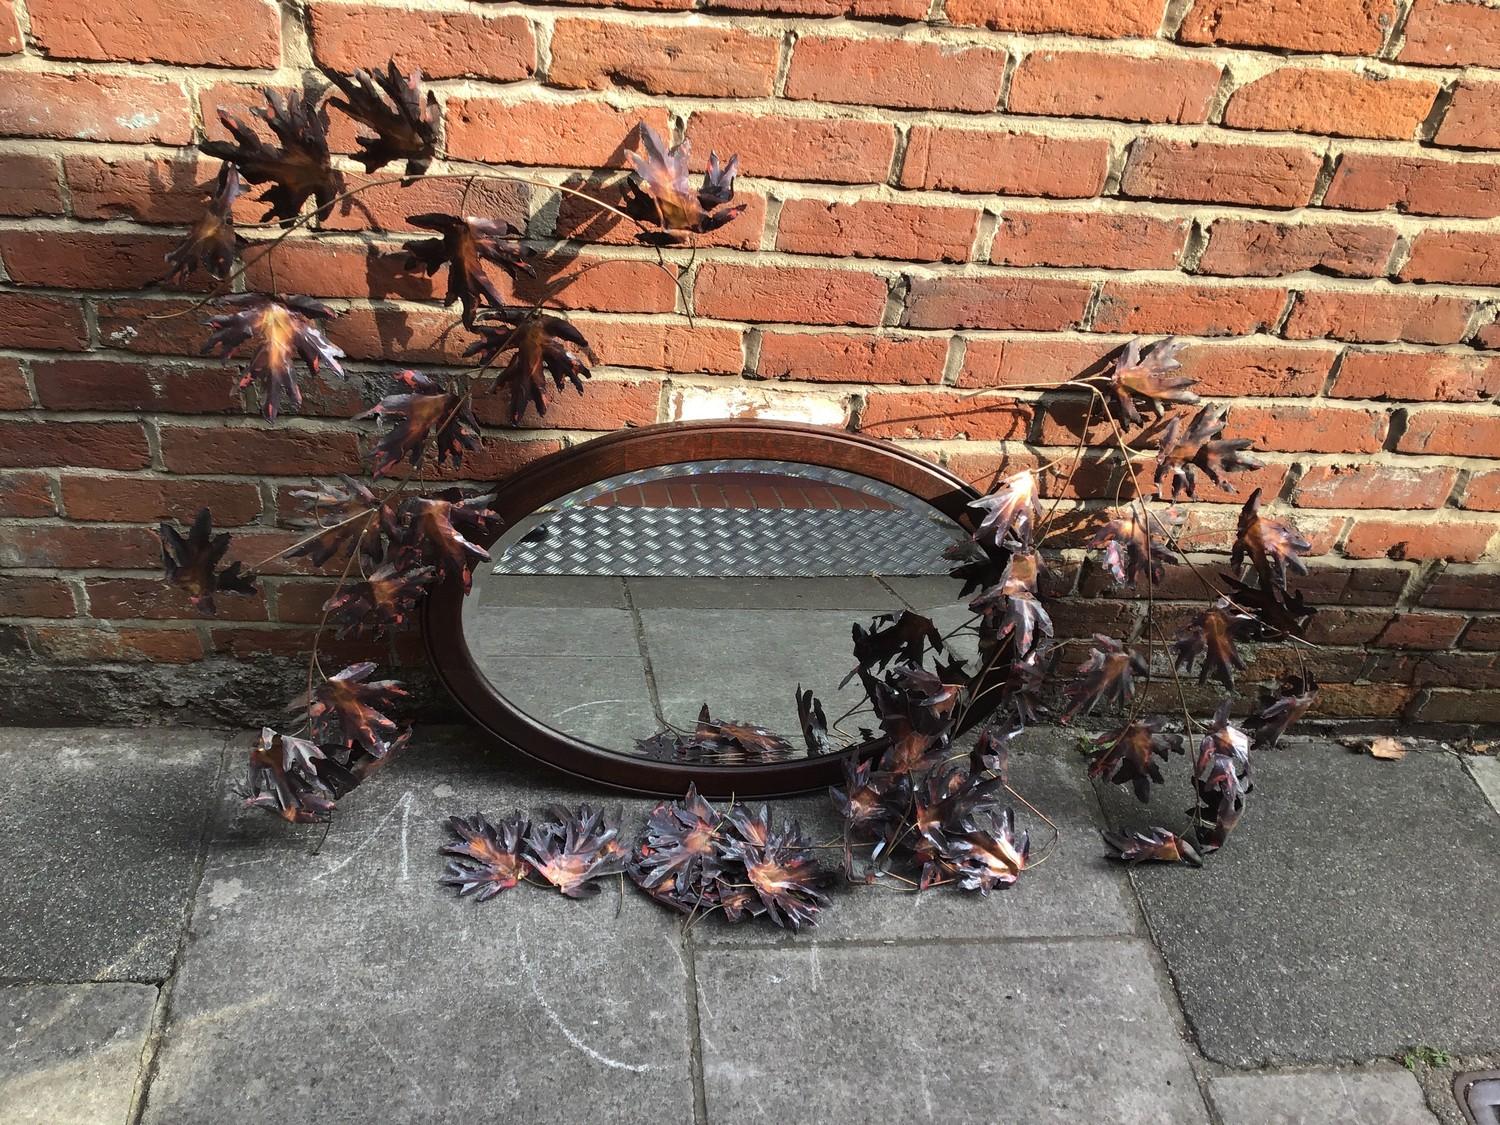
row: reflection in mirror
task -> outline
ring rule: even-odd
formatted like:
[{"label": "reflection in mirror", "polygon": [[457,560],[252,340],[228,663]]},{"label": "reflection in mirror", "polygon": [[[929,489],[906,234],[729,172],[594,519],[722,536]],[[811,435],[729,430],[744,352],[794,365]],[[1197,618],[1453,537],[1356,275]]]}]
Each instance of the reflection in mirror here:
[{"label": "reflection in mirror", "polygon": [[[852,626],[868,627],[874,616],[915,609],[947,634],[969,619],[943,551],[969,537],[957,524],[921,500],[881,482],[819,466],[760,460],[679,463],[612,477],[559,498],[507,530],[478,571],[463,614],[465,640],[476,664],[498,693],[533,720],[602,749],[672,761],[723,764],[781,761],[810,754],[793,687],[800,684],[819,700],[830,731],[822,753],[862,741],[873,721],[853,669]],[[961,633],[949,641],[959,657],[973,657],[972,634]]]}]

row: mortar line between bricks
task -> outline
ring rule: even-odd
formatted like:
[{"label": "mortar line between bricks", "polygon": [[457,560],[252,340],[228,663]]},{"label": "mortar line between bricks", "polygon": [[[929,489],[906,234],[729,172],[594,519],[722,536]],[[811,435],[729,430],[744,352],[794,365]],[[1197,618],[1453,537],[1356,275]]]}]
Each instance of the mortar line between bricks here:
[{"label": "mortar line between bricks", "polygon": [[185,957],[199,890],[205,869],[210,836],[220,814],[228,768],[230,744],[243,732],[231,730],[224,738],[198,838],[192,870],[180,918],[179,935],[166,978],[159,986],[146,1039],[140,1057],[140,1067],[126,1120],[129,1125],[141,1125],[148,1106],[149,1095],[158,1071],[162,1050],[170,1029],[171,1003],[177,977]]}]

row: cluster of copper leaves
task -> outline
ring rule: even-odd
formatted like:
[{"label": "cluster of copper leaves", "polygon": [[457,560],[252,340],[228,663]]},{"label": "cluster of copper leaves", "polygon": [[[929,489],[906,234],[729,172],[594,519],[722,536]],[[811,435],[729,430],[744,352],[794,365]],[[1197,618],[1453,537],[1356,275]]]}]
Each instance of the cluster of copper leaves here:
[{"label": "cluster of copper leaves", "polygon": [[764,916],[777,925],[794,929],[813,923],[829,901],[823,891],[830,881],[795,821],[774,829],[767,808],[753,809],[738,802],[717,810],[691,786],[683,800],[659,803],[650,813],[644,830],[630,846],[621,840],[617,822],[601,810],[552,806],[531,817],[517,811],[496,825],[480,814],[450,818],[446,826],[456,839],[441,851],[450,858],[440,882],[482,902],[523,882],[536,882],[578,899],[598,893],[602,877],[624,874],[652,899],[690,916],[716,913],[731,923]]},{"label": "cluster of copper leaves", "polygon": [[[691,731],[664,730],[649,738],[637,740],[635,750],[638,755],[656,760],[717,765],[756,765],[787,761],[799,756],[798,750],[789,740],[765,727],[753,723],[712,718],[706,702],[701,708],[696,725]],[[804,693],[799,685],[797,695],[808,756],[814,756],[831,751],[821,704],[808,692]]]}]

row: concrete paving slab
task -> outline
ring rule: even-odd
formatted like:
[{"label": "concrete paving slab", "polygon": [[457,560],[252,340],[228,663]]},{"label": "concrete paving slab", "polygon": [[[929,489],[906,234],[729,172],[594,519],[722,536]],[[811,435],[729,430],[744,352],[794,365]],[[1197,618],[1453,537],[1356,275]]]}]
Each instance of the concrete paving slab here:
[{"label": "concrete paving slab", "polygon": [[634,618],[628,609],[531,606],[498,607],[466,604],[464,616],[464,637],[470,649],[476,656],[531,657],[616,656],[639,660],[639,642]]},{"label": "concrete paving slab", "polygon": [[157,993],[155,985],[123,983],[67,985],[15,985],[0,987],[0,1119],[8,1125],[124,1125],[129,1115]]},{"label": "concrete paving slab", "polygon": [[[1500,1009],[1494,985],[1500,978],[1500,944],[1495,941],[1495,919],[1500,917],[1500,881],[1495,878],[1495,857],[1500,854],[1500,822],[1452,753],[1418,752],[1389,763],[1318,741],[1261,753],[1254,759],[1255,791],[1234,839],[1202,869],[1142,866],[1132,873],[1151,928],[1176,981],[1190,1023],[1206,1056],[1229,1065],[1250,1066],[1281,1062],[1332,1062],[1396,1056],[1417,1043],[1457,1053],[1486,1054],[1500,1045]],[[1144,814],[1121,790],[1106,795],[1106,811],[1128,825],[1174,817],[1182,791],[1160,792]],[[1186,785],[1181,759],[1173,762],[1168,782]]]},{"label": "concrete paving slab", "polygon": [[[1072,752],[1068,737],[1037,729],[1023,736],[1011,759],[1011,786],[1061,827],[1055,851],[1051,829],[1017,802],[1017,826],[1031,832],[1034,859],[1041,861],[1012,887],[984,898],[946,887],[915,895],[895,889],[841,886],[833,892],[833,906],[818,925],[795,936],[760,927],[734,926],[710,917],[694,927],[694,940],[701,944],[811,943],[847,939],[915,939],[1127,935],[1139,931],[1139,913],[1124,870],[1106,860],[1097,840],[1102,817],[1079,756]],[[777,820],[797,818],[816,843],[839,839],[839,822],[826,795],[772,803]],[[824,851],[824,862],[837,867],[839,851]]]},{"label": "concrete paving slab", "polygon": [[1209,1084],[1209,1096],[1224,1125],[1398,1125],[1436,1125],[1438,1118],[1426,1107],[1420,1086],[1414,1076],[1402,1069],[1370,1071],[1334,1071],[1292,1074],[1262,1074],[1213,1078]]},{"label": "concrete paving slab", "polygon": [[318,854],[310,854],[321,830],[292,831],[265,816],[242,816],[214,833],[145,1120],[160,1125],[205,1121],[359,1123],[378,1121],[692,1121],[687,970],[675,927],[649,899],[612,889],[584,904],[526,886],[482,905],[437,886],[445,816],[598,794],[583,786],[542,782],[457,742],[423,734],[401,763],[374,779],[349,801]]},{"label": "concrete paving slab", "polygon": [[638,738],[648,738],[660,729],[642,664],[638,657],[553,657],[517,658],[489,656],[476,659],[476,664],[501,694],[526,714],[565,734],[608,748],[629,752]]},{"label": "concrete paving slab", "polygon": [[1464,758],[1468,769],[1493,809],[1500,816],[1500,758],[1490,757],[1471,757]]},{"label": "concrete paving slab", "polygon": [[786,610],[846,610],[852,614],[851,623],[869,615],[900,609],[887,589],[872,577],[749,577],[701,578],[628,576],[630,595],[638,609],[693,609],[716,610],[749,609]]},{"label": "concrete paving slab", "polygon": [[699,952],[696,961],[707,1119],[717,1125],[747,1122],[813,1123],[842,1122],[1063,1123],[1097,1121],[1120,1125],[1202,1125],[1208,1116],[1144,940],[1094,941],[749,948],[718,947]]},{"label": "concrete paving slab", "polygon": [[199,729],[116,731],[0,728],[0,899],[5,917],[4,940],[0,942],[0,978],[59,982],[101,980],[157,981],[167,977],[180,937],[184,909],[220,765],[224,733]]}]

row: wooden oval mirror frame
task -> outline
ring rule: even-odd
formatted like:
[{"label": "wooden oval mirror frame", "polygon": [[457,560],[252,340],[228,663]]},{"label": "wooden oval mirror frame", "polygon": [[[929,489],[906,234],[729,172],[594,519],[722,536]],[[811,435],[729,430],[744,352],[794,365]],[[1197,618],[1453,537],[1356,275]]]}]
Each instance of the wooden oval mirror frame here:
[{"label": "wooden oval mirror frame", "polygon": [[[968,531],[974,527],[969,502],[977,497],[975,490],[936,464],[892,444],[849,433],[789,422],[729,420],[664,424],[617,432],[539,459],[496,485],[493,507],[500,517],[495,530],[479,541],[490,548],[508,528],[545,505],[580,488],[620,474],[678,463],[731,459],[777,460],[841,470],[893,486],[931,505]],[[845,758],[861,749],[857,744],[839,753],[770,764],[737,766],[678,764],[643,758],[586,743],[541,724],[509,702],[482,674],[469,649],[461,620],[465,595],[457,583],[441,583],[427,601],[422,623],[426,648],[439,678],[470,717],[503,745],[573,775],[630,791],[680,797],[691,782],[709,797],[765,797],[787,795],[843,782]]]}]

